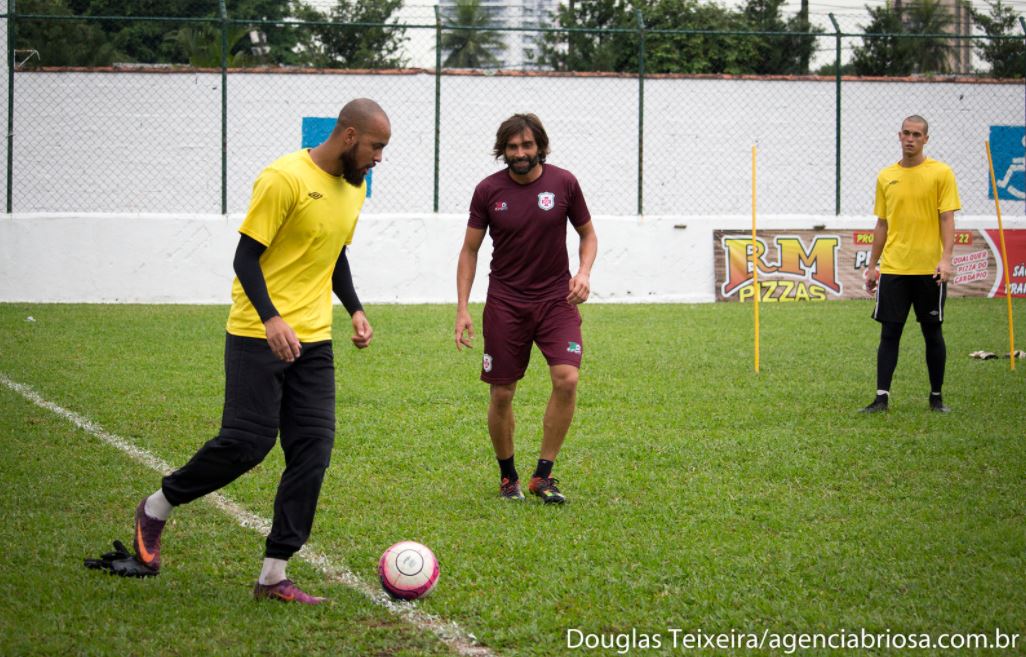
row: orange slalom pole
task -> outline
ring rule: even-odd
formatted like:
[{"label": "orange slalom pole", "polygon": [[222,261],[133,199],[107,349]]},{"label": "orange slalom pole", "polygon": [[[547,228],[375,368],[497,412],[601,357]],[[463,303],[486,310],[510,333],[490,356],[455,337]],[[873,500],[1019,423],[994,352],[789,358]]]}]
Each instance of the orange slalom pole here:
[{"label": "orange slalom pole", "polygon": [[759,308],[761,292],[758,280],[758,266],[756,232],[756,146],[752,145],[752,234],[751,245],[754,300],[754,368],[757,374],[760,370],[760,323]]},{"label": "orange slalom pole", "polygon": [[989,139],[985,143],[992,186],[998,222],[1001,253],[1003,268],[1008,317],[1009,337],[1009,353],[1010,369],[1015,370],[1014,324],[1007,253],[997,186]]}]

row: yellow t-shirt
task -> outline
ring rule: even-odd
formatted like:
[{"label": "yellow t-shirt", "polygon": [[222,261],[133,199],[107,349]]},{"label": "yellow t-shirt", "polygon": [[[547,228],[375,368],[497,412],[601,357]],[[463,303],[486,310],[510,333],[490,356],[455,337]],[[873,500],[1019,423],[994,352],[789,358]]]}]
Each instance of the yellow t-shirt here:
[{"label": "yellow t-shirt", "polygon": [[906,168],[897,163],[884,169],[879,173],[876,184],[875,215],[886,221],[888,228],[887,239],[881,256],[880,273],[911,275],[934,274],[943,252],[939,218],[941,212],[960,210],[960,201],[954,175],[949,165],[927,157],[920,165]]},{"label": "yellow t-shirt", "polygon": [[[268,166],[255,181],[249,210],[238,231],[268,247],[260,257],[260,265],[271,300],[283,319],[293,328],[300,342],[331,340],[332,308],[332,277],[335,264],[343,247],[351,243],[355,227],[365,196],[365,183],[358,187],[320,169],[313,161],[307,149],[284,155]],[[264,326],[237,277],[233,283],[233,300],[226,331],[236,336],[266,338]]]}]

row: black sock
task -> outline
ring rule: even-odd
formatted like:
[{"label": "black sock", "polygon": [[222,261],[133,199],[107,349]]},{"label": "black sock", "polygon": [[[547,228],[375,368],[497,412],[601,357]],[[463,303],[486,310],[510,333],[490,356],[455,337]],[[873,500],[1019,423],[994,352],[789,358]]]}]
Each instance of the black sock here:
[{"label": "black sock", "polygon": [[946,357],[946,345],[944,340],[940,323],[922,323],[921,328],[926,345],[926,359],[931,389],[939,395],[943,385],[944,380]]},{"label": "black sock", "polygon": [[501,477],[507,479],[511,482],[519,479],[514,463],[514,456],[512,455],[506,459],[497,459],[500,469]]},{"label": "black sock", "polygon": [[554,464],[553,461],[539,459],[533,476],[545,479],[549,478]]},{"label": "black sock", "polygon": [[881,337],[877,357],[877,390],[890,390],[892,379],[898,361],[900,341],[903,330],[905,324],[894,322],[886,322],[881,324]]}]

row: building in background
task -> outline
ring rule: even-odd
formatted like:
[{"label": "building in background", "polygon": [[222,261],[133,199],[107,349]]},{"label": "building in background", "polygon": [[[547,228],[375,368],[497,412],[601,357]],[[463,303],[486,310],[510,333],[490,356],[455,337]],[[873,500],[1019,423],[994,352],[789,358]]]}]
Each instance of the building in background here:
[{"label": "building in background", "polygon": [[[529,28],[548,27],[552,25],[553,17],[559,6],[561,0],[479,0],[481,11],[487,16],[487,25],[499,28]],[[499,59],[501,68],[512,69],[531,68],[539,33],[529,31],[504,31],[500,33],[505,47],[492,53]],[[454,15],[457,0],[406,0],[399,16],[400,21],[411,26],[435,25],[435,6],[443,17]],[[407,48],[411,66],[433,68],[435,64],[435,36],[433,30],[415,28],[407,30]],[[447,53],[442,54],[443,61]]]}]

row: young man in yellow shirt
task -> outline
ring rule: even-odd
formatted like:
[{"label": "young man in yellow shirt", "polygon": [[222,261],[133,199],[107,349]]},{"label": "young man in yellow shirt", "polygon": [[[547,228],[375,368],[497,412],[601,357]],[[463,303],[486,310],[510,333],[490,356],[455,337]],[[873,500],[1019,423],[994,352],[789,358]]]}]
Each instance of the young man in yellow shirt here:
[{"label": "young man in yellow shirt", "polygon": [[877,178],[875,212],[878,218],[866,278],[867,290],[876,294],[873,318],[881,323],[881,338],[877,356],[877,394],[875,400],[860,412],[873,413],[888,410],[891,380],[898,360],[900,338],[910,309],[914,307],[926,345],[926,359],[930,383],[929,408],[934,411],[946,413],[951,411],[943,402],[941,392],[944,377],[946,349],[941,329],[948,282],[953,275],[954,212],[961,208],[954,174],[949,166],[924,155],[923,150],[929,139],[927,120],[917,114],[905,119],[898,135],[902,150],[902,160],[880,171]]},{"label": "young man in yellow shirt", "polygon": [[264,564],[253,597],[316,605],[324,600],[305,593],[284,576],[287,561],[309,538],[324,473],[329,464],[335,431],[335,386],[332,344],[332,291],[340,298],[352,318],[354,346],[368,347],[374,334],[355,292],[346,255],[365,196],[365,174],[380,161],[391,134],[389,118],[375,101],[360,98],[344,105],[332,134],[319,146],[290,153],[273,162],[257,178],[234,260],[233,304],[228,318],[225,353],[226,390],[221,430],[182,467],[164,478],[160,489],[140,502],[135,512],[135,559],[147,568],[137,574],[156,574],[160,567],[160,537],[171,510],[225,486],[262,461],[280,436],[286,462],[274,503],[273,525],[266,541]]}]

